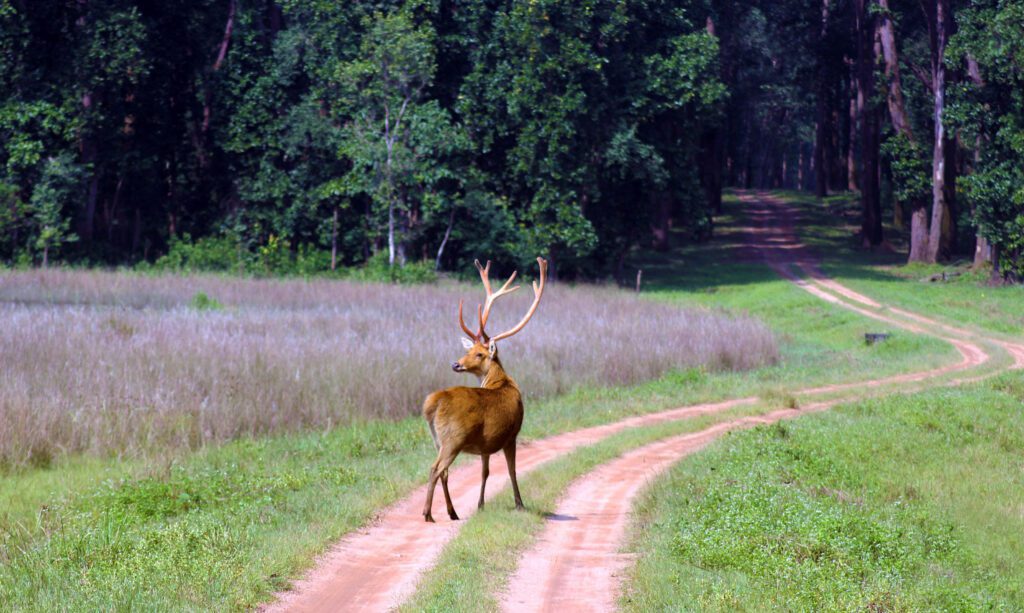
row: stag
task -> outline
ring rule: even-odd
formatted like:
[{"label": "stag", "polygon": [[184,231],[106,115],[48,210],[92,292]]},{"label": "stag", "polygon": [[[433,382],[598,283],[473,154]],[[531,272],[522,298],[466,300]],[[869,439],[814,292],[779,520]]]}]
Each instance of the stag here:
[{"label": "stag", "polygon": [[423,514],[426,522],[434,522],[431,511],[436,483],[440,478],[449,516],[453,521],[458,519],[448,490],[448,469],[459,453],[464,452],[482,456],[482,476],[478,508],[483,508],[490,455],[500,450],[504,451],[517,509],[523,508],[515,471],[516,440],[523,421],[524,411],[520,390],[515,382],[505,371],[499,359],[497,343],[514,335],[523,329],[535,313],[544,290],[548,264],[543,258],[537,258],[540,270],[539,282],[533,281],[534,301],[526,314],[515,327],[491,337],[484,330],[496,299],[518,290],[519,286],[510,287],[516,276],[515,271],[498,291],[492,291],[489,278],[490,261],[485,267],[475,260],[486,294],[484,305],[478,307],[478,329],[473,333],[463,319],[463,301],[459,302],[458,317],[460,326],[467,337],[462,340],[467,354],[451,365],[454,371],[475,374],[480,380],[480,387],[455,387],[435,392],[426,397],[423,407],[423,414],[438,452],[437,457],[431,467],[426,500]]}]

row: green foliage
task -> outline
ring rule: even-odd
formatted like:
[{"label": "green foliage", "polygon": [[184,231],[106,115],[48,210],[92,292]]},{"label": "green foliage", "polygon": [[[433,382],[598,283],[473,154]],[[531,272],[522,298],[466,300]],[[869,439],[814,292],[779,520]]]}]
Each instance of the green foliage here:
[{"label": "green foliage", "polygon": [[951,94],[950,118],[976,150],[977,163],[972,174],[964,178],[964,191],[974,210],[973,217],[979,231],[996,250],[999,264],[1005,276],[1020,278],[1024,275],[1024,97],[1020,96],[1024,88],[1024,41],[1020,35],[1024,24],[1024,2],[1014,0],[1003,2],[979,1],[958,15],[959,32],[951,39],[947,62],[958,67],[972,57],[977,62],[984,84],[975,83],[957,88]]},{"label": "green foliage", "polygon": [[897,202],[905,204],[927,201],[931,190],[931,162],[928,158],[926,153],[916,142],[912,141],[904,134],[894,134],[887,139],[882,146],[882,151],[889,159],[892,174],[893,188],[893,196]]},{"label": "green foliage", "polygon": [[46,159],[39,181],[35,184],[29,203],[32,218],[31,223],[34,238],[33,245],[42,255],[43,267],[47,265],[50,253],[58,251],[63,245],[77,241],[78,237],[70,231],[70,219],[66,212],[69,202],[81,186],[82,170],[73,163],[70,155],[65,154],[57,158]]},{"label": "green foliage", "polygon": [[202,291],[198,291],[192,298],[189,304],[192,308],[202,311],[219,310],[223,310],[224,306],[223,304],[214,298],[212,298]]},{"label": "green foliage", "polygon": [[351,268],[346,271],[346,276],[351,279],[374,282],[386,282],[406,284],[427,283],[434,282],[437,277],[432,264],[428,262],[408,262],[403,266],[394,266],[389,263],[387,252],[380,252],[369,259],[363,266]]},{"label": "green foliage", "polygon": [[168,253],[157,260],[153,266],[156,270],[166,270],[180,272],[246,272],[253,263],[252,255],[245,251],[238,241],[230,237],[206,237],[193,241],[189,233],[179,237],[171,237]]}]

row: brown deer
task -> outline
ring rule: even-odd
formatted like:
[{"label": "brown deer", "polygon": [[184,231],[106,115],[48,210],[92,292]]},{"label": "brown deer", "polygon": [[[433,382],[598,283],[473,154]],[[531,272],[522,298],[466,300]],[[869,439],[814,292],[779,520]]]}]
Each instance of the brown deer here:
[{"label": "brown deer", "polygon": [[489,473],[489,456],[500,450],[504,452],[513,489],[516,508],[523,509],[515,471],[516,439],[522,425],[524,410],[520,391],[516,383],[505,371],[498,357],[497,342],[510,337],[522,330],[535,313],[544,290],[548,263],[543,258],[537,258],[540,269],[539,282],[533,281],[535,298],[528,312],[515,327],[491,337],[484,331],[494,302],[500,297],[514,292],[519,286],[509,287],[516,277],[515,271],[497,292],[492,292],[489,277],[490,261],[485,267],[475,261],[486,292],[484,307],[478,306],[478,331],[472,332],[463,320],[463,302],[459,304],[459,324],[467,336],[462,342],[468,352],[451,366],[454,371],[475,374],[480,380],[480,387],[455,387],[431,393],[423,404],[423,413],[439,455],[431,467],[426,501],[423,514],[426,521],[433,522],[431,510],[436,483],[440,477],[449,516],[453,521],[458,519],[448,489],[448,468],[461,451],[482,457],[482,478],[478,508],[483,508],[485,486]]}]

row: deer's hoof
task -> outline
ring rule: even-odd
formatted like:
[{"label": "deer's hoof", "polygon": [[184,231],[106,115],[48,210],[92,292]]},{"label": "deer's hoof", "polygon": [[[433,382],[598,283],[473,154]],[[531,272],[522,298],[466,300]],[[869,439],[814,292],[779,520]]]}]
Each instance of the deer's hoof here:
[{"label": "deer's hoof", "polygon": [[431,514],[427,513],[429,514],[424,514],[425,521],[431,523],[435,523],[435,521],[432,517]]},{"label": "deer's hoof", "polygon": [[460,519],[456,512],[452,510],[449,514],[450,519],[456,521]]}]

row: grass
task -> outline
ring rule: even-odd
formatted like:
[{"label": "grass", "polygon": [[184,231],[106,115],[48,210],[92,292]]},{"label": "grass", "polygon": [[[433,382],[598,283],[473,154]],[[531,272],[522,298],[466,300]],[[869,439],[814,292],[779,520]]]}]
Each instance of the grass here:
[{"label": "grass", "polygon": [[[329,427],[362,419],[397,419],[418,413],[423,399],[431,390],[473,382],[447,367],[461,352],[454,313],[459,297],[483,294],[478,286],[455,285],[405,287],[336,281],[258,280],[202,276],[151,276],[91,271],[32,271],[6,274],[0,287],[0,354],[6,358],[0,377],[0,467],[44,466],[66,453],[139,456],[199,447],[242,437]],[[591,387],[634,384],[697,365],[712,370],[744,370],[776,361],[775,339],[766,326],[750,317],[734,317],[696,309],[683,310],[642,300],[622,290],[555,286],[547,290],[542,308],[526,332],[503,344],[511,373],[525,383],[528,401]],[[508,328],[524,313],[532,296],[521,292],[496,308],[491,331]]]},{"label": "grass", "polygon": [[682,462],[646,493],[640,505],[630,550],[640,554],[621,604],[628,610],[1015,610],[1024,600],[1024,576],[1019,565],[1024,556],[1024,485],[1019,451],[1024,445],[1024,378],[1018,372],[990,382],[957,389],[939,389],[913,395],[897,395],[842,406],[830,412],[748,431],[720,440],[705,452]]},{"label": "grass", "polygon": [[34,529],[8,531],[0,555],[0,602],[19,610],[170,609],[245,609],[262,601],[333,540],[362,524],[374,510],[388,504],[417,483],[432,451],[420,424],[409,419],[394,424],[377,422],[322,433],[237,441],[194,455],[184,462],[155,467],[128,479],[112,479],[96,485],[39,515],[41,525]]}]

